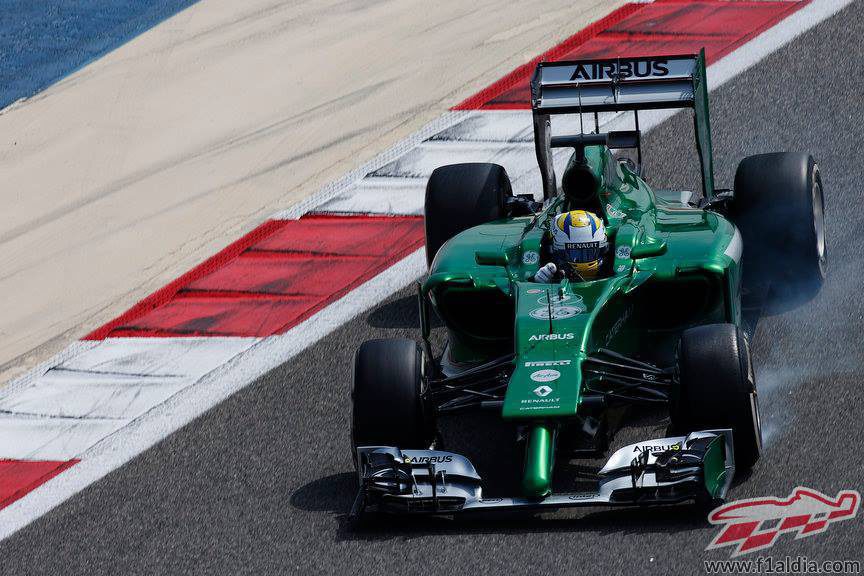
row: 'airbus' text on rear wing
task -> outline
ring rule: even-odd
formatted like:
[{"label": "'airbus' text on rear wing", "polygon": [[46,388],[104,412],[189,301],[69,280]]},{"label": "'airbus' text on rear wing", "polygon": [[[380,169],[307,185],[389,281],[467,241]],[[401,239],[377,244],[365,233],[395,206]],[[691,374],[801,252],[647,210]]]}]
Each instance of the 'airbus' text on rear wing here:
[{"label": "'airbus' text on rear wing", "polygon": [[635,58],[568,62],[546,62],[538,64],[532,82],[532,107],[536,110],[553,113],[585,112],[664,108],[692,107],[699,77],[697,66],[698,56],[673,56],[665,57]]},{"label": "'airbus' text on rear wing", "polygon": [[553,62],[542,62],[537,65],[531,81],[531,95],[537,153],[544,185],[544,197],[555,195],[555,182],[549,149],[550,131],[549,116],[556,114],[575,114],[617,111],[635,111],[638,132],[638,110],[689,108],[694,109],[695,138],[701,164],[704,196],[710,199],[714,194],[713,170],[704,51],[691,55],[659,56]]}]

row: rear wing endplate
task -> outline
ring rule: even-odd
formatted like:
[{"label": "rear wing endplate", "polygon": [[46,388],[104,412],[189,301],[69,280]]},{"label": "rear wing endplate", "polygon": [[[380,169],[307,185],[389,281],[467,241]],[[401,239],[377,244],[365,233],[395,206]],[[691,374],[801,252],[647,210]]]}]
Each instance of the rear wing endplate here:
[{"label": "rear wing endplate", "polygon": [[542,62],[537,66],[531,81],[531,93],[538,160],[544,180],[544,196],[555,195],[555,179],[551,166],[549,116],[555,114],[572,114],[660,109],[692,108],[694,112],[695,136],[702,170],[703,190],[706,198],[712,198],[714,190],[712,155],[704,53],[703,49],[699,54],[553,62]]}]

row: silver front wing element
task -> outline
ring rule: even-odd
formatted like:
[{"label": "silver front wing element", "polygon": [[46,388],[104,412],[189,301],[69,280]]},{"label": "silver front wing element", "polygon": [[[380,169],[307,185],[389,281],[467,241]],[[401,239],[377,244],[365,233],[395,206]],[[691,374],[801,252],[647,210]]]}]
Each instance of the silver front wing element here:
[{"label": "silver front wing element", "polygon": [[620,506],[673,504],[690,501],[709,502],[724,499],[733,478],[735,469],[731,430],[711,430],[691,433],[687,436],[663,438],[630,445],[617,450],[598,473],[597,491],[554,495],[539,500],[517,497],[483,499],[481,478],[467,458],[454,453],[430,450],[401,450],[395,447],[371,446],[357,448],[359,491],[351,513],[354,518],[368,508],[391,513],[418,513],[447,514],[471,510],[524,509],[552,509],[577,506]]}]

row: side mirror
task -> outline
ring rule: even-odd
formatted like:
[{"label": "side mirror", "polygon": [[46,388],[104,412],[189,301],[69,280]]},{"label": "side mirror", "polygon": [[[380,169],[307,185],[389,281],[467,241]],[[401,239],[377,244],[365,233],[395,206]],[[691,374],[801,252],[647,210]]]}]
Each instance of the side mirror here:
[{"label": "side mirror", "polygon": [[665,241],[660,239],[646,238],[643,242],[633,247],[631,251],[631,259],[640,259],[658,256],[665,254],[667,250],[667,245]]},{"label": "side mirror", "polygon": [[475,260],[479,265],[508,266],[508,260],[505,253],[490,251],[477,251],[475,254]]}]

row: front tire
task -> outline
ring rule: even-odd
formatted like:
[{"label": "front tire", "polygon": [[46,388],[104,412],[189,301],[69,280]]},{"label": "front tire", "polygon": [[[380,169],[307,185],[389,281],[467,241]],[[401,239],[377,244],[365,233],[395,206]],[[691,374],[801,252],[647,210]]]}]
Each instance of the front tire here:
[{"label": "front tire", "polygon": [[742,331],[733,324],[702,325],[682,332],[678,353],[678,375],[672,390],[670,413],[674,429],[681,434],[707,429],[732,428],[736,466],[741,470],[749,469],[755,464],[761,454],[762,440],[758,401],[748,343]]},{"label": "front tire", "polygon": [[423,396],[425,391],[422,370],[423,358],[421,348],[411,339],[383,339],[366,341],[360,347],[355,355],[352,391],[352,456],[356,458],[356,447],[361,446],[392,446],[404,449],[426,449],[431,445],[434,434],[433,420],[424,404]]}]

